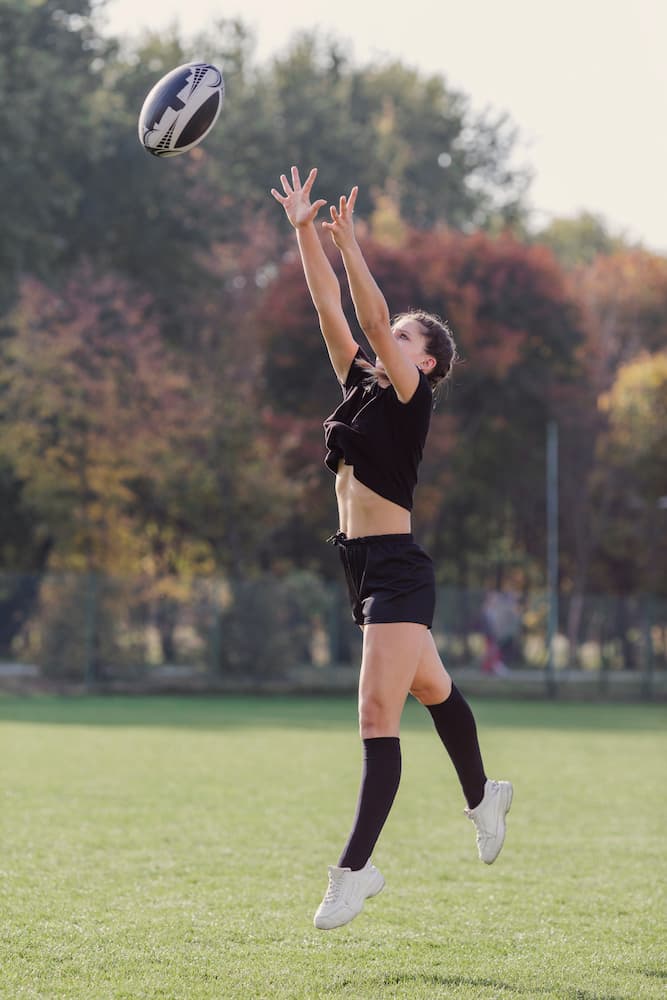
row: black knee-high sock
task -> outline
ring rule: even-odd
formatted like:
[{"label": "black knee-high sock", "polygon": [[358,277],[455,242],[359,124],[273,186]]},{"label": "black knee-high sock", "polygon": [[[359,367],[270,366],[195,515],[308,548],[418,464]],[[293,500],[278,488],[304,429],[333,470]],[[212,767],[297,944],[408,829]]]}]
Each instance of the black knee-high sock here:
[{"label": "black knee-high sock", "polygon": [[469,808],[474,808],[480,803],[483,797],[486,778],[479,746],[474,716],[467,702],[453,683],[451,693],[445,701],[436,705],[426,706],[432,717],[437,731],[455,767]]},{"label": "black knee-high sock", "polygon": [[389,813],[399,786],[401,773],[401,760],[400,739],[396,737],[377,737],[363,740],[364,751],[361,783],[354,822],[351,833],[337,865],[359,871],[368,861]]}]

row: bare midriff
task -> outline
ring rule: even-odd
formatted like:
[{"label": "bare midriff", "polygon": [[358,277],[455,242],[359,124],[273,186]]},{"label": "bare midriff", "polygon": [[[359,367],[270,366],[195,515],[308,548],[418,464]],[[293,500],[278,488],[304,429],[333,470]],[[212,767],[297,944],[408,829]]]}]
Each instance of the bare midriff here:
[{"label": "bare midriff", "polygon": [[336,492],[339,515],[339,528],[349,538],[362,537],[384,534],[401,534],[411,532],[411,516],[408,510],[380,496],[355,478],[353,467],[346,465],[342,459],[339,463],[336,478]]}]

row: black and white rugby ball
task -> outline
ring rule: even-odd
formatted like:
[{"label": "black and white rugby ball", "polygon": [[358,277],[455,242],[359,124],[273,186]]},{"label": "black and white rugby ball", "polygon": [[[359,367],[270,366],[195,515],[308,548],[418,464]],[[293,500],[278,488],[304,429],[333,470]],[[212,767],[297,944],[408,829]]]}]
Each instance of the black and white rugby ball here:
[{"label": "black and white rugby ball", "polygon": [[213,127],[220,113],[224,98],[224,82],[222,74],[215,66],[202,62],[191,62],[175,68],[158,81],[146,97],[140,113],[138,127],[139,139],[146,150],[155,156],[168,157],[182,154],[194,148],[206,137]]}]

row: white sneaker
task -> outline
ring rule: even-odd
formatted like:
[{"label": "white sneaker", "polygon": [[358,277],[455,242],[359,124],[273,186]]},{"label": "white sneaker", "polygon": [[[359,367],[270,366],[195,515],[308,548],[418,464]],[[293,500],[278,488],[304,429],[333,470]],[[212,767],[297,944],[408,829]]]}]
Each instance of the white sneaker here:
[{"label": "white sneaker", "polygon": [[328,867],[329,884],[325,895],[314,917],[314,926],[320,929],[332,929],[348,923],[361,912],[366,899],[375,896],[384,888],[385,880],[377,868],[369,860],[363,869],[354,872],[350,868]]},{"label": "white sneaker", "polygon": [[506,829],[505,818],[510,809],[513,796],[513,785],[507,781],[495,781],[487,780],[482,801],[473,809],[464,809],[465,813],[472,821],[476,827],[479,858],[487,864],[491,864],[496,859],[502,848],[504,842]]}]

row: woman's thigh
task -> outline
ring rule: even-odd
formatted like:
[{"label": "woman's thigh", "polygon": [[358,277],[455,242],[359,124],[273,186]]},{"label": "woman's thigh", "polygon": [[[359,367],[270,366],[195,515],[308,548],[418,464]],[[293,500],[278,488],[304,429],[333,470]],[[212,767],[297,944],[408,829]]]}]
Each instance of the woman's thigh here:
[{"label": "woman's thigh", "polygon": [[364,626],[363,650],[359,689],[359,719],[362,738],[399,735],[401,715],[407,695],[411,688],[419,665],[423,659],[430,633],[425,625],[410,623],[378,623]]}]

